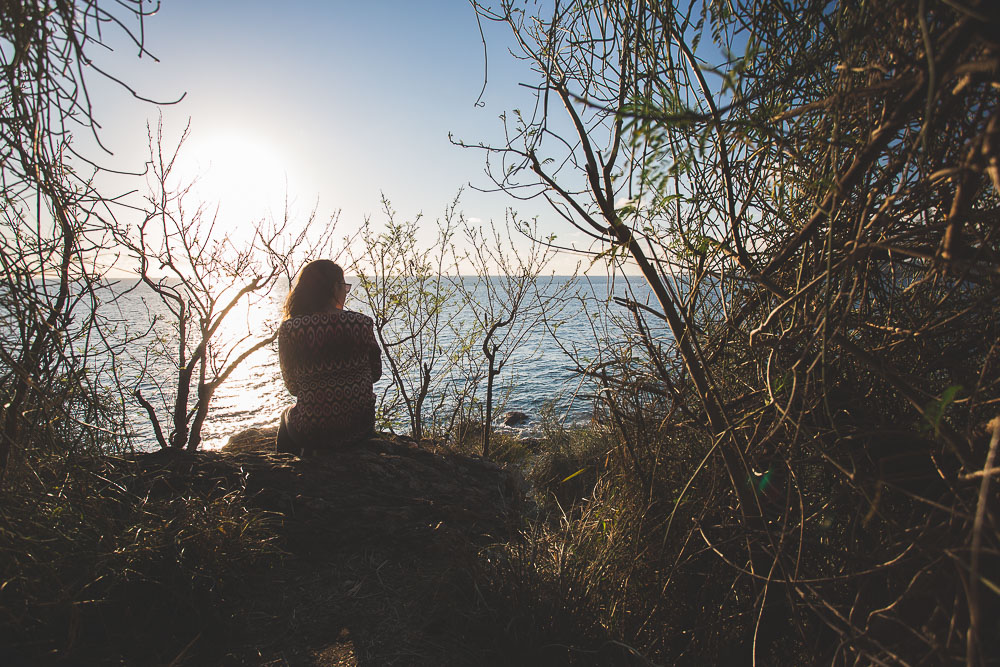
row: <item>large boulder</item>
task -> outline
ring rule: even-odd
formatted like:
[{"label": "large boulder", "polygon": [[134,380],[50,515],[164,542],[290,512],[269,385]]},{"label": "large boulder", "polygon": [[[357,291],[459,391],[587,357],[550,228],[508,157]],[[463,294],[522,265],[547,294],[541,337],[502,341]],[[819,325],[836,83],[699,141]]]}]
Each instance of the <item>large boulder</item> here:
[{"label": "large boulder", "polygon": [[440,546],[454,539],[466,541],[501,537],[518,514],[523,496],[523,484],[518,474],[485,460],[454,454],[430,441],[419,443],[405,437],[377,434],[368,441],[305,459],[275,452],[276,429],[253,429],[233,436],[217,456],[229,458],[244,471],[248,493],[260,507],[285,514],[287,535],[294,550],[318,551],[329,547],[328,539],[334,540],[340,547],[387,543],[399,546]]}]

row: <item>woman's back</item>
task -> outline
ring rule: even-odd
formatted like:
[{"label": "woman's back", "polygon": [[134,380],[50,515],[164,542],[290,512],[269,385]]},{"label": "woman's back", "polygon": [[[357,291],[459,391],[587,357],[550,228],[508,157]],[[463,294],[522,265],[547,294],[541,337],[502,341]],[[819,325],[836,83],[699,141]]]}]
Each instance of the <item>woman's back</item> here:
[{"label": "woman's back", "polygon": [[288,424],[294,439],[309,447],[328,447],[340,442],[367,436],[374,426],[375,398],[371,387],[381,376],[381,354],[375,338],[372,318],[352,311],[336,310],[289,318],[282,323],[279,330],[279,354],[282,376],[290,393],[297,397],[297,404],[288,412]]}]

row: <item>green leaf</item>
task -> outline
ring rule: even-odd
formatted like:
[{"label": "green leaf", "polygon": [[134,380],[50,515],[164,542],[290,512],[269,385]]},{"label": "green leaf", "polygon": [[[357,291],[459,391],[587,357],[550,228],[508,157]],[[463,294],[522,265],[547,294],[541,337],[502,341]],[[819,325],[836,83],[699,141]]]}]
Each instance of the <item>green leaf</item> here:
[{"label": "green leaf", "polygon": [[960,385],[952,385],[945,390],[939,399],[931,400],[925,407],[924,416],[928,423],[929,427],[933,428],[936,435],[939,432],[942,419],[946,410],[949,406],[956,399],[957,395],[964,388]]},{"label": "green leaf", "polygon": [[587,468],[582,468],[563,479],[560,483],[564,483],[570,480],[584,472]]},{"label": "green leaf", "polygon": [[771,479],[773,475],[773,469],[768,469],[760,478],[757,485],[757,490],[761,493],[765,491],[770,484]]}]

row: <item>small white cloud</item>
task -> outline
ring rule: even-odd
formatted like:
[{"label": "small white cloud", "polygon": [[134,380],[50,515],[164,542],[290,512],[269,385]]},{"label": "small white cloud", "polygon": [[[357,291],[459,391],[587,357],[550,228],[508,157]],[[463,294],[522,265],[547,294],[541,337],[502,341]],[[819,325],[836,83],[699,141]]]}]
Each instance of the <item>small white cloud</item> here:
[{"label": "small white cloud", "polygon": [[477,217],[470,217],[466,219],[469,221],[467,222],[474,224],[481,224],[483,220]]}]

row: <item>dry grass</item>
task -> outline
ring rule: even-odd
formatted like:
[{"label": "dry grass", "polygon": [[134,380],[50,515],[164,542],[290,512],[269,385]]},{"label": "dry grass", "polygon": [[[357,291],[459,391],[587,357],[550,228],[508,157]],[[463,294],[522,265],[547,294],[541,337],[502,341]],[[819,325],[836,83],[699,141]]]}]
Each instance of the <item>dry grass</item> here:
[{"label": "dry grass", "polygon": [[4,487],[0,511],[0,575],[2,583],[0,638],[5,664],[86,663],[123,662],[127,664],[171,663],[187,644],[218,633],[230,634],[238,629],[235,613],[250,602],[240,595],[244,576],[275,564],[280,554],[276,539],[274,516],[248,507],[241,489],[229,479],[201,479],[198,484],[163,474],[141,475],[125,460],[90,458],[69,462],[63,459],[30,460],[31,473]]}]

